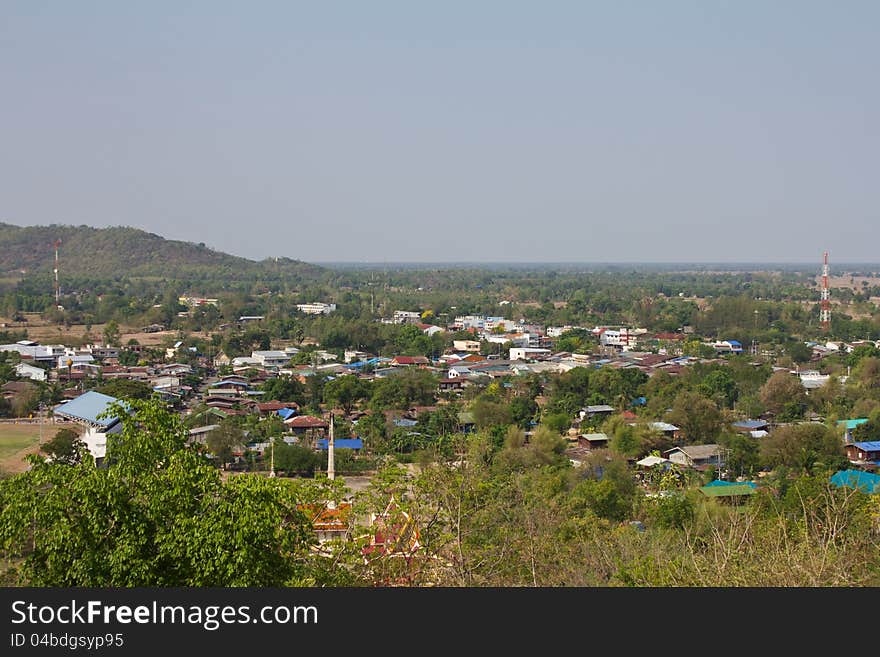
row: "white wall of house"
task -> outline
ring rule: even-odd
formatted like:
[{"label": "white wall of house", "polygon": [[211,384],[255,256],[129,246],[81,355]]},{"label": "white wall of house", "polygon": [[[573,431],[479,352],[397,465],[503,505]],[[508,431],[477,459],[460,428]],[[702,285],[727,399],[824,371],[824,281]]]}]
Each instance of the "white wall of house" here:
[{"label": "white wall of house", "polygon": [[15,370],[17,376],[30,379],[36,381],[46,381],[47,377],[46,370],[26,363],[20,363],[16,365]]}]

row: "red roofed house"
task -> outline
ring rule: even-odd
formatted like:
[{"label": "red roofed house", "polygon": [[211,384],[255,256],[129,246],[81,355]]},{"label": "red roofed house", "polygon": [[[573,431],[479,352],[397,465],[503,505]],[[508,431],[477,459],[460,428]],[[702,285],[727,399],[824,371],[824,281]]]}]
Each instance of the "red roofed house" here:
[{"label": "red roofed house", "polygon": [[394,366],[425,366],[430,365],[430,360],[424,356],[397,356],[390,361],[389,365]]},{"label": "red roofed house", "polygon": [[282,402],[275,400],[259,403],[255,404],[257,409],[261,414],[273,413],[279,410],[288,409],[298,410],[299,406],[294,402]]},{"label": "red roofed house", "polygon": [[292,431],[295,435],[302,436],[323,436],[329,425],[325,420],[312,416],[305,415],[301,416],[295,416],[283,421]]}]

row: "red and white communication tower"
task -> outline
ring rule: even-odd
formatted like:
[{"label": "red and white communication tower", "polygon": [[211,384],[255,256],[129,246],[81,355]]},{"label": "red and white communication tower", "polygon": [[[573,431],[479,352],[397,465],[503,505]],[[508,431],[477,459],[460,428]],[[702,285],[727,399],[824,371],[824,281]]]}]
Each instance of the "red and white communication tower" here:
[{"label": "red and white communication tower", "polygon": [[54,287],[56,306],[60,306],[60,289],[58,276],[59,268],[59,247],[61,243],[60,238],[54,242]]},{"label": "red and white communication tower", "polygon": [[830,296],[828,282],[829,267],[828,262],[828,251],[824,252],[824,259],[822,273],[821,306],[820,313],[820,320],[823,331],[830,331],[830,319],[831,315],[830,306]]}]

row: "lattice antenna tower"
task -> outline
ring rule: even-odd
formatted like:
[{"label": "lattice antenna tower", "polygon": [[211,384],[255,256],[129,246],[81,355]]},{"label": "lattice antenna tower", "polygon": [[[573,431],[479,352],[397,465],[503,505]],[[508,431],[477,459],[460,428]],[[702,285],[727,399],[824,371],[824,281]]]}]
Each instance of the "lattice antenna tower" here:
[{"label": "lattice antenna tower", "polygon": [[823,331],[828,332],[830,329],[831,318],[830,301],[830,294],[828,280],[829,271],[828,256],[827,250],[824,254],[822,273],[821,303],[820,312],[820,322]]}]

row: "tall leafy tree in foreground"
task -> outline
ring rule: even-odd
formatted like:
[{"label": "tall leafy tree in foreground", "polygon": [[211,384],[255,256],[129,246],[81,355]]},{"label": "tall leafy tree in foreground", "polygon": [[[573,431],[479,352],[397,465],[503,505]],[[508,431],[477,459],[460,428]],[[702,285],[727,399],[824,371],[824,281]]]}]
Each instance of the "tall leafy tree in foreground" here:
[{"label": "tall leafy tree in foreground", "polygon": [[124,432],[108,445],[107,466],[97,467],[87,454],[79,466],[48,462],[40,456],[31,457],[31,470],[0,482],[0,555],[18,564],[16,573],[21,583],[38,586],[264,586],[315,584],[309,551],[314,537],[302,506],[326,498],[328,493],[313,482],[298,482],[254,476],[232,476],[226,481],[195,447],[186,446],[187,432],[178,418],[154,401],[132,401],[130,416],[121,407],[111,411],[123,418]]}]

